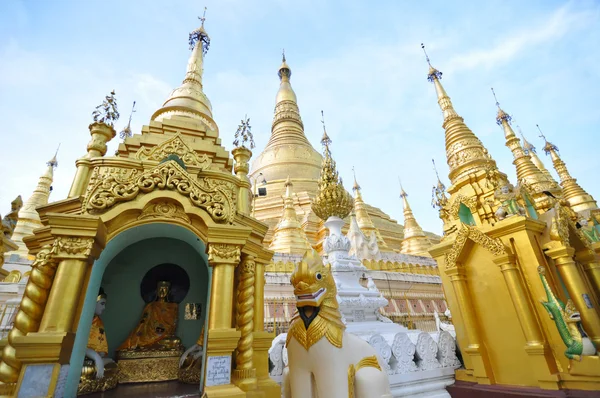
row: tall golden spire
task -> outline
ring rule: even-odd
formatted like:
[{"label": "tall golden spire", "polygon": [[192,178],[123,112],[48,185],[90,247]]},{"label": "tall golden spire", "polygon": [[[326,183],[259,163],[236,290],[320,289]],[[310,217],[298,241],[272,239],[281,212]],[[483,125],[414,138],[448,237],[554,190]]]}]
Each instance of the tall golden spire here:
[{"label": "tall golden spire", "polygon": [[590,210],[597,209],[598,207],[596,202],[593,197],[586,192],[569,173],[565,163],[560,157],[558,151],[558,147],[548,141],[542,132],[538,124],[536,126],[540,132],[540,137],[545,140],[545,145],[543,149],[546,153],[550,155],[555,169],[560,179],[560,184],[563,189],[563,198],[568,201],[569,205],[573,211],[580,213],[584,213]]},{"label": "tall golden spire", "polygon": [[[491,157],[486,149],[481,142],[475,135],[466,125],[463,118],[457,114],[449,97],[442,86],[440,80],[443,74],[433,67],[426,52],[425,52],[426,58],[429,65],[428,80],[433,83],[436,90],[439,105],[443,113],[444,121],[442,126],[445,130],[445,137],[447,161],[450,169],[449,178],[453,184],[467,175],[488,169],[497,169],[496,163]],[[423,52],[426,48],[422,44]]]},{"label": "tall golden spire", "polygon": [[298,219],[294,205],[293,194],[293,185],[289,176],[285,184],[286,191],[283,198],[284,206],[282,218],[274,230],[274,235],[269,250],[281,253],[302,254],[311,249],[310,245]]},{"label": "tall golden spire", "polygon": [[336,217],[343,219],[349,215],[353,206],[353,200],[351,195],[344,189],[342,181],[336,169],[336,163],[333,159],[329,147],[331,140],[327,134],[324,119],[323,110],[322,112],[323,135],[321,142],[323,146],[323,158],[320,176],[318,182],[318,190],[311,207],[315,214],[324,221],[327,221],[329,217]]},{"label": "tall golden spire", "polygon": [[507,147],[511,150],[514,159],[513,162],[516,168],[517,181],[524,183],[530,191],[535,203],[536,210],[546,211],[552,207],[551,203],[548,196],[545,192],[549,192],[556,197],[562,196],[562,191],[556,182],[550,179],[542,173],[540,169],[536,167],[521,145],[520,139],[515,134],[511,126],[512,117],[502,110],[497,99],[493,87],[492,91],[498,111],[496,119],[497,124],[503,127]]},{"label": "tall golden spire", "polygon": [[182,84],[171,93],[161,108],[156,111],[152,116],[152,120],[162,121],[164,118],[177,117],[191,118],[201,121],[209,128],[213,130],[217,130],[216,124],[212,118],[212,107],[209,100],[203,91],[202,78],[204,57],[209,49],[210,39],[204,28],[206,10],[205,6],[204,15],[200,18],[201,26],[189,34],[189,43],[192,53],[188,62],[186,74]]},{"label": "tall golden spire", "polygon": [[552,175],[537,155],[537,152],[535,146],[528,142],[522,132],[520,126],[516,126],[521,136],[523,144],[523,147],[525,151],[530,157],[535,166],[550,180],[556,182],[556,181]]},{"label": "tall golden spire", "polygon": [[427,251],[430,246],[431,248],[431,243],[416,220],[411,209],[407,198],[408,194],[404,190],[400,181],[400,199],[401,197],[403,202],[404,224],[404,238],[401,245],[401,253],[413,255],[429,256]]},{"label": "tall golden spire", "polygon": [[285,53],[283,51],[282,58],[282,63],[278,71],[278,75],[280,79],[280,86],[276,96],[276,102],[274,116],[272,124],[272,132],[267,147],[273,145],[281,143],[288,144],[310,144],[304,133],[304,127],[301,118],[297,101],[297,97],[290,83],[292,72],[286,61]]},{"label": "tall golden spire", "polygon": [[18,220],[11,239],[19,248],[14,252],[25,258],[28,256],[28,249],[23,241],[24,236],[33,235],[33,230],[43,226],[36,208],[47,204],[52,190],[53,174],[54,170],[58,165],[57,159],[58,149],[50,161],[47,162],[47,167],[45,171],[39,179],[37,186],[29,199],[25,203],[18,213]]},{"label": "tall golden spire", "polygon": [[381,250],[389,249],[387,245],[381,236],[380,232],[375,226],[370,217],[365,203],[360,192],[361,188],[357,181],[355,171],[353,167],[354,181],[353,189],[354,193],[354,211],[356,218],[359,227],[368,238],[373,234],[376,236],[378,245]]}]

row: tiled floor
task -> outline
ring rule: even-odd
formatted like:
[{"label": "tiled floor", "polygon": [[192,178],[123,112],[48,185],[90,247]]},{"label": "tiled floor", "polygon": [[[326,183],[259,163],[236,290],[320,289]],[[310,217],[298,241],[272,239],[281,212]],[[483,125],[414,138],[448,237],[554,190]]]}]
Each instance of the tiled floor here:
[{"label": "tiled floor", "polygon": [[123,384],[112,390],[101,393],[86,395],[83,397],[90,398],[116,398],[127,397],[160,398],[175,397],[180,398],[195,397],[199,397],[199,386],[180,383],[176,381],[170,382],[151,383],[129,384]]}]

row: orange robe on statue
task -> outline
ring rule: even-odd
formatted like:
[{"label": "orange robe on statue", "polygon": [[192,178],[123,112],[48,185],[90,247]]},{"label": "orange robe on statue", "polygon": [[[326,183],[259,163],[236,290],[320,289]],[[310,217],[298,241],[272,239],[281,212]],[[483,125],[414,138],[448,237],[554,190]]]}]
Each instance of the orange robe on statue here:
[{"label": "orange robe on statue", "polygon": [[142,316],[136,328],[130,334],[118,350],[123,350],[149,347],[159,342],[163,339],[170,336],[174,336],[178,314],[178,303],[155,301],[147,304],[144,309]]},{"label": "orange robe on statue", "polygon": [[101,355],[104,354],[105,357],[108,352],[108,346],[104,327],[102,319],[98,315],[94,315],[90,331],[87,347]]}]

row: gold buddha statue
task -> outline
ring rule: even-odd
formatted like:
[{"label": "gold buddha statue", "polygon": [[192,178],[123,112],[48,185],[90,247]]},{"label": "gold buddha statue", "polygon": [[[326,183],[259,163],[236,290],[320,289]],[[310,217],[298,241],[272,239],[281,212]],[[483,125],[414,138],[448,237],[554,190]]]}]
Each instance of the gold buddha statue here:
[{"label": "gold buddha statue", "polygon": [[200,375],[202,367],[202,362],[204,350],[203,343],[204,345],[205,328],[203,327],[200,336],[195,344],[190,347],[184,352],[179,361],[179,381],[189,384],[198,384],[200,381]]},{"label": "gold buddha statue", "polygon": [[113,360],[107,357],[108,351],[108,345],[104,325],[100,316],[104,312],[108,295],[100,288],[96,304],[94,317],[93,317],[81,375],[78,390],[78,395],[88,394],[90,393],[104,391],[115,388],[118,382],[117,366]]},{"label": "gold buddha statue", "polygon": [[181,340],[175,335],[178,315],[178,303],[169,302],[171,283],[167,281],[158,281],[156,291],[156,299],[145,305],[140,321],[117,350],[120,383],[144,382],[176,380],[178,376],[178,361],[183,351]]},{"label": "gold buddha statue", "polygon": [[171,286],[170,282],[164,281],[159,281],[157,285],[156,296],[156,300],[147,304],[144,309],[140,320],[137,326],[130,334],[118,349],[118,351],[131,350],[138,350],[171,349],[178,348],[181,344],[180,339],[175,336],[175,332],[177,324],[178,310],[178,304],[168,301]]}]

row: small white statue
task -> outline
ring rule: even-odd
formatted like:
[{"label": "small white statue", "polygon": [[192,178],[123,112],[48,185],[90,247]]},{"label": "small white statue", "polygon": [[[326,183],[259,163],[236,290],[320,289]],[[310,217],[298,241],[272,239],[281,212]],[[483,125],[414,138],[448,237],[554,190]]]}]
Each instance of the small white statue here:
[{"label": "small white statue", "polygon": [[[453,332],[456,330],[455,329],[454,325],[440,321],[439,315],[437,311],[434,311],[434,316],[436,323],[436,325],[438,332],[445,331],[449,332]],[[449,314],[449,309],[445,311]],[[446,313],[444,314],[448,316]]]}]

